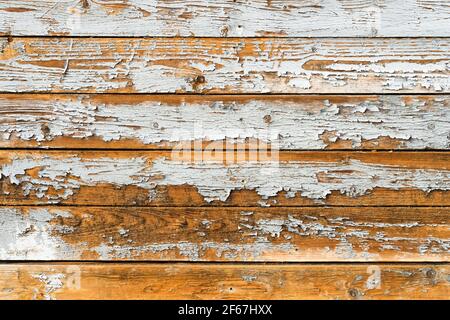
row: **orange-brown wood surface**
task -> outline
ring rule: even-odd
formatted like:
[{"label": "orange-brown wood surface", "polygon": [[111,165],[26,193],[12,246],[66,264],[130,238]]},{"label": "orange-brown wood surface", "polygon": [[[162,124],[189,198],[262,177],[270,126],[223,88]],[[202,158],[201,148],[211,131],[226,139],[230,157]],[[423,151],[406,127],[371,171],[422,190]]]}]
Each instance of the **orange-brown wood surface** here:
[{"label": "orange-brown wood surface", "polygon": [[301,264],[267,265],[255,264],[251,265],[209,264],[57,264],[34,264],[9,264],[0,266],[0,297],[6,299],[448,299],[450,291],[450,269],[448,265],[386,264],[352,264],[340,265]]},{"label": "orange-brown wood surface", "polygon": [[450,277],[450,54],[449,11],[447,1],[336,1],[191,0],[185,1],[42,1],[0,0],[0,299],[449,299]]},{"label": "orange-brown wood surface", "polygon": [[366,205],[390,206],[401,205],[441,206],[450,204],[450,154],[446,152],[302,152],[259,153],[252,161],[255,152],[216,152],[209,150],[194,152],[183,150],[169,151],[0,151],[0,171],[2,175],[0,198],[0,204],[69,204],[123,206],[216,206],[341,205],[357,206]]},{"label": "orange-brown wood surface", "polygon": [[449,208],[371,207],[357,208],[343,207],[325,208],[321,207],[237,208],[195,208],[79,207],[55,207],[51,206],[29,207],[8,207],[0,207],[0,223],[3,229],[0,258],[6,260],[79,260],[188,261],[226,261],[230,262],[261,261],[283,262],[288,261],[322,262],[337,261],[349,262],[360,261],[393,261],[397,262],[416,261],[449,261],[450,229]]}]

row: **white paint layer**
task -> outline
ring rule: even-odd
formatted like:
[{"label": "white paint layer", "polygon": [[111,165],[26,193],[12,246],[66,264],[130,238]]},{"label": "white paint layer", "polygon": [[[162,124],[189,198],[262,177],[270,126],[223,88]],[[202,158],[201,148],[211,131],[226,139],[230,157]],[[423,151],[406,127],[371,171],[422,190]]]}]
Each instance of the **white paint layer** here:
[{"label": "white paint layer", "polygon": [[411,98],[407,104],[405,97],[393,96],[370,97],[366,100],[342,102],[335,103],[325,99],[321,100],[293,101],[285,99],[273,100],[256,100],[245,102],[207,99],[203,102],[181,102],[178,106],[158,101],[145,101],[135,104],[120,103],[116,104],[107,104],[91,101],[88,96],[81,96],[75,99],[61,97],[54,100],[49,100],[30,97],[22,100],[16,98],[12,100],[0,97],[0,144],[7,145],[13,138],[25,141],[35,141],[44,144],[58,137],[71,137],[77,139],[100,138],[105,142],[124,139],[136,140],[143,144],[176,146],[179,142],[196,140],[217,141],[226,140],[244,143],[246,139],[255,139],[282,149],[292,150],[299,149],[324,149],[330,141],[324,141],[322,135],[328,133],[333,141],[339,140],[350,141],[353,148],[358,149],[363,141],[374,140],[385,137],[397,140],[401,148],[422,149],[426,148],[447,149],[450,145],[450,100],[443,96],[438,96],[430,100]]},{"label": "white paint layer", "polygon": [[12,208],[0,208],[0,260],[54,260],[79,259],[84,246],[80,244],[77,246],[67,244],[58,236],[71,231],[70,227],[58,226],[51,225],[51,222],[59,217],[70,217],[70,213],[63,210],[52,210],[37,208],[30,208],[27,212]]},{"label": "white paint layer", "polygon": [[294,0],[272,1],[261,0],[243,1],[221,0],[212,2],[208,0],[169,1],[141,0],[117,1],[79,1],[65,0],[53,1],[7,0],[0,2],[0,33],[19,35],[47,35],[56,33],[63,34],[93,36],[100,34],[107,36],[202,36],[219,37],[223,36],[246,37],[274,34],[278,36],[296,36],[300,37],[323,36],[335,37],[350,36],[449,36],[448,23],[449,6],[445,0],[419,1],[415,0],[389,1],[361,0],[318,0],[298,1]]},{"label": "white paint layer", "polygon": [[[136,186],[149,190],[149,199],[153,199],[155,186],[174,186],[189,185],[195,187],[207,202],[217,201],[226,201],[232,190],[255,190],[264,200],[275,196],[281,191],[286,191],[288,197],[299,195],[321,202],[332,192],[336,191],[351,197],[360,196],[376,188],[384,188],[392,190],[400,190],[406,188],[418,189],[427,192],[435,190],[450,190],[450,170],[417,169],[365,163],[351,159],[345,162],[301,162],[297,161],[283,162],[272,161],[235,163],[225,166],[221,162],[189,162],[159,158],[151,160],[144,157],[130,158],[110,158],[82,159],[78,157],[61,158],[35,155],[34,157],[24,156],[15,158],[0,167],[0,177],[7,180],[12,184],[19,185],[24,195],[32,194],[49,203],[57,203],[72,196],[83,186],[94,186],[100,184],[110,184],[116,186]],[[27,173],[31,168],[38,172],[33,175]]]},{"label": "white paint layer", "polygon": [[299,38],[275,39],[271,38],[251,39],[196,39],[195,41],[177,38],[129,39],[56,39],[49,41],[43,38],[14,38],[11,42],[0,37],[0,47],[4,48],[0,54],[0,90],[7,92],[76,92],[99,93],[107,92],[140,93],[179,93],[183,92],[228,93],[342,93],[426,92],[450,93],[450,44],[447,38],[433,39],[311,39]]}]

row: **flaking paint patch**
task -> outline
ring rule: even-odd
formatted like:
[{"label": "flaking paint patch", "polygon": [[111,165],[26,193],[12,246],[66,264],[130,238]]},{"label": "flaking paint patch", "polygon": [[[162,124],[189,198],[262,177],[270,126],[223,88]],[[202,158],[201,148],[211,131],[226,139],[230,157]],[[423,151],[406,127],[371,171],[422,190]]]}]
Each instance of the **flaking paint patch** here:
[{"label": "flaking paint patch", "polygon": [[338,230],[341,228],[331,225],[323,225],[317,222],[308,222],[289,216],[287,220],[277,219],[270,219],[272,220],[263,219],[256,222],[256,226],[252,228],[263,234],[270,234],[271,237],[279,237],[284,230],[287,232],[302,236],[324,237],[336,241],[337,243],[335,247],[334,254],[338,257],[344,259],[352,259],[357,257],[369,260],[374,256],[363,250],[359,255],[354,251],[352,243],[348,242],[348,238],[356,236],[361,239],[368,239],[368,232],[361,234],[352,232],[348,232],[344,230]]},{"label": "flaking paint patch", "polygon": [[[283,39],[212,41],[200,40],[195,45],[180,39],[125,40],[117,39],[111,42],[82,39],[64,39],[53,42],[50,50],[45,40],[37,38],[25,40],[14,40],[11,45],[14,53],[4,56],[0,70],[0,90],[7,92],[63,92],[72,91],[97,93],[106,92],[170,93],[176,92],[259,93],[271,92],[276,93],[318,93],[379,92],[403,90],[416,90],[420,92],[448,92],[450,87],[448,41],[444,39],[433,40],[425,39],[367,39],[363,40],[347,39],[317,41],[309,39]],[[67,60],[83,61],[66,69]],[[203,81],[197,82],[200,73]],[[32,49],[41,53],[36,55]]]},{"label": "flaking paint patch", "polygon": [[[127,139],[136,140],[144,144],[165,144],[174,145],[186,141],[213,141],[230,140],[243,143],[247,139],[255,139],[283,149],[324,149],[329,144],[323,140],[322,135],[328,132],[333,134],[329,139],[334,142],[338,139],[351,142],[352,148],[361,148],[362,142],[387,137],[397,140],[403,148],[426,148],[447,149],[450,143],[450,114],[448,110],[450,102],[446,97],[436,97],[427,103],[423,100],[413,98],[406,104],[404,97],[392,96],[382,96],[377,99],[357,102],[335,103],[325,100],[317,100],[309,105],[303,102],[277,101],[253,101],[242,103],[235,102],[209,101],[194,103],[185,103],[175,106],[156,101],[136,104],[103,104],[91,102],[88,96],[81,96],[76,100],[40,100],[0,99],[0,134],[4,143],[13,137],[23,141],[31,141],[42,142],[51,141],[58,137],[71,137],[77,139],[87,139],[91,137],[99,137],[105,142]],[[265,121],[270,114],[270,124]]]},{"label": "flaking paint patch", "polygon": [[181,242],[175,243],[166,243],[148,244],[140,246],[127,246],[104,243],[90,250],[96,252],[101,260],[123,259],[138,258],[146,253],[159,254],[163,258],[168,254],[175,252],[180,256],[190,261],[201,261],[207,252],[213,252],[218,258],[222,258],[226,260],[234,260],[238,259],[251,261],[257,259],[266,254],[278,254],[282,252],[286,254],[291,253],[295,250],[295,246],[289,243],[274,244],[265,238],[259,238],[254,243],[246,244],[233,244],[224,242],[220,243],[207,241],[202,243]]},{"label": "flaking paint patch", "polygon": [[[364,261],[380,260],[392,254],[399,258],[404,257],[415,258],[426,255],[438,255],[442,258],[450,253],[450,240],[445,234],[437,236],[425,235],[421,230],[445,230],[446,224],[405,221],[395,223],[363,222],[343,216],[334,217],[284,214],[279,214],[288,209],[270,211],[279,218],[255,219],[254,214],[239,215],[241,219],[235,220],[230,224],[234,226],[231,230],[226,222],[224,228],[231,231],[229,241],[226,233],[220,240],[212,241],[207,237],[191,241],[167,242],[163,239],[153,244],[151,233],[145,242],[140,237],[141,230],[134,228],[124,229],[125,224],[116,228],[101,225],[109,231],[111,236],[101,235],[94,226],[91,232],[76,233],[82,231],[65,225],[63,218],[73,218],[73,214],[65,209],[31,208],[26,207],[22,209],[5,208],[0,211],[7,223],[0,221],[0,227],[3,232],[0,238],[0,253],[0,259],[41,260],[69,260],[92,257],[94,252],[99,260],[108,260],[175,259],[191,261],[207,261],[215,257],[219,260],[266,261],[281,255],[286,259],[324,259],[354,259]],[[202,219],[198,221],[206,230],[217,224],[212,220]],[[84,241],[70,241],[70,245],[64,242],[67,231],[72,238],[84,237]],[[45,241],[39,240],[43,231],[52,236],[50,242],[46,234]],[[83,219],[90,219],[86,215],[82,214]],[[213,227],[212,232],[218,230]],[[30,249],[25,252],[24,247]],[[5,250],[12,247],[10,251]]]},{"label": "flaking paint patch", "polygon": [[63,288],[64,284],[63,282],[65,278],[65,275],[61,273],[41,273],[37,274],[33,274],[32,277],[40,281],[44,286],[44,292],[43,292],[45,301],[46,300],[55,300],[54,293]]},{"label": "flaking paint patch", "polygon": [[286,162],[265,162],[253,163],[249,162],[225,166],[215,163],[194,163],[190,164],[177,161],[169,161],[161,158],[154,161],[152,171],[164,177],[158,184],[169,185],[181,185],[186,184],[195,186],[204,199],[209,202],[216,200],[225,201],[233,190],[254,190],[264,199],[275,196],[281,191],[289,191],[314,200],[322,201],[334,190],[351,197],[357,197],[365,194],[375,188],[385,188],[393,190],[399,190],[403,188],[411,188],[429,192],[433,190],[450,190],[450,172],[445,170],[419,169],[408,169],[400,167],[368,164],[355,160],[338,163],[300,162],[296,161]]},{"label": "flaking paint patch", "polygon": [[[343,162],[303,162],[299,161],[281,162],[272,161],[235,163],[225,166],[220,162],[188,162],[167,159],[163,157],[150,160],[144,157],[128,158],[110,158],[82,159],[78,157],[61,158],[37,155],[33,157],[26,156],[13,158],[9,164],[5,164],[0,167],[0,177],[21,188],[24,195],[33,194],[40,199],[44,199],[49,203],[57,203],[75,194],[78,189],[84,186],[95,186],[99,184],[110,184],[118,187],[127,186],[136,186],[153,192],[157,186],[174,186],[189,185],[195,187],[207,202],[227,200],[233,190],[255,190],[264,201],[282,191],[289,191],[291,196],[299,195],[322,203],[334,190],[351,198],[361,196],[376,188],[385,188],[391,190],[398,190],[409,188],[430,192],[434,190],[450,191],[450,171],[431,169],[411,169],[403,167],[364,163],[353,159]],[[37,170],[37,174],[31,175],[27,172],[31,169]]]},{"label": "flaking paint patch", "polygon": [[247,282],[252,282],[256,280],[257,278],[257,276],[255,275],[244,275],[243,274],[242,279]]},{"label": "flaking paint patch", "polygon": [[[416,244],[418,253],[422,255],[429,253],[450,253],[450,238],[445,239],[428,236],[419,238],[414,236],[394,237],[386,236],[384,232],[374,232],[371,230],[384,229],[397,229],[399,228],[410,229],[424,226],[416,222],[394,223],[364,222],[357,222],[345,217],[335,218],[327,218],[327,223],[325,224],[318,222],[316,217],[300,219],[288,214],[287,219],[263,219],[257,220],[255,224],[251,225],[247,222],[241,225],[248,229],[258,231],[257,235],[264,236],[268,235],[273,238],[278,238],[283,234],[291,234],[303,237],[313,237],[326,238],[337,242],[335,250],[335,254],[341,258],[348,259],[358,257],[351,242],[352,237],[358,239],[359,246],[364,243],[368,243],[372,241],[379,243],[382,250],[400,250],[400,248],[392,243],[400,243],[404,242],[412,244]],[[371,248],[367,245],[359,256],[369,261],[374,256],[367,251]],[[438,224],[427,224],[427,227],[438,227]]]},{"label": "flaking paint patch", "polygon": [[[102,158],[89,161],[82,161],[80,158],[74,157],[66,159],[60,159],[48,157],[44,157],[36,161],[28,156],[24,158],[13,160],[12,164],[3,166],[0,170],[0,177],[9,177],[10,183],[22,186],[23,194],[28,195],[33,192],[39,198],[45,198],[50,202],[57,202],[61,199],[66,199],[82,186],[94,186],[99,183],[106,183],[118,186],[135,185],[151,190],[155,187],[149,180],[151,176],[146,174],[146,160],[143,158],[119,159]],[[26,171],[38,167],[40,168],[38,176],[34,177],[27,175]],[[49,193],[49,188],[58,192],[53,195]]]},{"label": "flaking paint patch", "polygon": [[71,217],[68,211],[53,209],[30,208],[26,211],[5,207],[0,209],[0,260],[53,260],[76,259],[80,258],[84,245],[80,243],[76,245],[72,245],[67,243],[62,240],[62,236],[73,231],[69,226],[60,225],[56,226],[51,224],[52,220],[62,217]]},{"label": "flaking paint patch", "polygon": [[428,1],[404,0],[400,3],[395,1],[348,1],[332,0],[310,1],[274,1],[267,5],[267,0],[254,0],[250,2],[243,2],[227,0],[217,1],[213,5],[207,0],[172,1],[134,0],[111,3],[107,1],[89,1],[89,8],[83,8],[83,1],[59,0],[56,6],[52,1],[5,1],[0,4],[0,32],[15,35],[46,35],[58,33],[63,35],[94,36],[101,34],[107,36],[157,36],[250,37],[268,35],[300,37],[329,37],[424,36],[450,36],[446,23],[448,18],[445,1]]}]

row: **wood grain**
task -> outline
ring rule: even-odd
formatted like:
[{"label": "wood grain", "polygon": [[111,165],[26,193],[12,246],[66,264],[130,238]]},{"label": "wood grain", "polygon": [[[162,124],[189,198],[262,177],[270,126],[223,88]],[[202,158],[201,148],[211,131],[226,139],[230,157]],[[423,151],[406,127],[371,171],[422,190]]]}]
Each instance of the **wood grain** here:
[{"label": "wood grain", "polygon": [[450,175],[450,152],[403,152],[399,153],[379,152],[275,152],[271,150],[254,152],[218,152],[207,150],[194,152],[190,150],[157,151],[14,151],[0,151],[0,204],[81,204],[85,205],[192,206],[215,205],[259,206],[282,205],[432,205],[436,206],[449,205]]},{"label": "wood grain", "polygon": [[361,94],[391,92],[418,93],[450,93],[450,43],[448,38],[431,39],[427,38],[407,39],[309,39],[296,38],[278,39],[269,38],[249,39],[170,38],[134,39],[44,38],[0,38],[0,92],[49,92],[56,93],[73,92],[96,93],[256,93],[355,93]]},{"label": "wood grain", "polygon": [[190,0],[184,1],[0,0],[0,299],[450,299],[450,27],[450,4],[444,0],[304,0]]},{"label": "wood grain", "polygon": [[390,262],[425,261],[450,261],[450,208],[405,208],[387,207],[349,208],[343,207],[325,208],[167,208],[43,207],[0,207],[0,224],[2,231],[0,238],[0,260],[63,260],[216,261],[299,261],[313,262],[318,261],[386,261]]},{"label": "wood grain", "polygon": [[27,0],[0,0],[0,35],[49,35],[118,36],[187,36],[232,37],[274,36],[278,37],[291,36],[303,37],[320,36],[342,37],[349,36],[377,37],[396,36],[449,36],[450,32],[448,28],[450,7],[446,0],[437,0],[368,1],[362,0],[311,0],[307,1],[285,0],[253,0],[249,1],[237,0],[220,0],[212,2],[207,0],[171,1],[81,1],[61,0],[57,1]]},{"label": "wood grain", "polygon": [[0,266],[0,298],[5,299],[186,299],[353,299],[448,299],[450,292],[450,268],[448,264],[433,265],[429,264],[354,264],[338,265],[278,264],[268,265],[194,264],[53,264],[5,264]]},{"label": "wood grain", "polygon": [[253,149],[267,147],[285,150],[324,149],[450,149],[450,99],[446,96],[265,96],[258,95],[242,96],[212,95],[208,96],[184,95],[96,95],[2,94],[0,98],[0,147],[15,148],[89,148],[152,149],[188,147],[193,148],[201,147],[205,148],[224,143],[225,147]]}]

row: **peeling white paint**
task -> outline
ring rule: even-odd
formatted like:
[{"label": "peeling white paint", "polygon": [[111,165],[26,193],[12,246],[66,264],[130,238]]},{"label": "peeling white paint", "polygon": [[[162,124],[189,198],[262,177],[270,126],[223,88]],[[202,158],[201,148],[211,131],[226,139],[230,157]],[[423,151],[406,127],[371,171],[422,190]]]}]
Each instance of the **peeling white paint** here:
[{"label": "peeling white paint", "polygon": [[[430,255],[443,257],[450,253],[450,239],[443,236],[420,235],[413,228],[442,230],[447,224],[420,223],[404,221],[395,223],[359,222],[346,217],[320,218],[299,214],[285,214],[285,208],[279,212],[271,210],[280,218],[255,219],[253,215],[245,215],[246,221],[234,222],[226,228],[235,233],[232,241],[227,239],[227,234],[223,234],[220,240],[209,240],[206,234],[195,240],[168,241],[163,239],[158,242],[153,242],[151,234],[145,236],[147,240],[143,241],[136,227],[130,235],[129,230],[119,226],[117,236],[111,226],[101,226],[110,232],[111,236],[95,232],[95,228],[90,236],[69,244],[64,239],[68,234],[78,232],[74,227],[68,231],[61,218],[75,218],[70,209],[36,208],[17,208],[5,207],[0,210],[0,260],[79,260],[96,253],[99,260],[177,259],[191,261],[223,260],[242,261],[269,261],[280,255],[291,261],[310,261],[307,259],[330,259],[367,261],[382,260],[390,254],[383,251],[394,251],[397,257],[407,257],[417,259],[421,256]],[[210,220],[203,219],[199,222],[203,225]],[[400,252],[405,246],[409,248],[407,252]],[[303,245],[312,240],[315,245]],[[73,234],[73,238],[77,238],[82,234]],[[95,223],[103,223],[101,218]]]},{"label": "peeling white paint", "polygon": [[[311,37],[315,36],[328,37],[356,36],[361,37],[384,36],[448,36],[446,1],[418,1],[414,0],[392,1],[341,1],[337,0],[299,1],[292,0],[278,1],[254,0],[250,2],[239,2],[228,0],[215,1],[213,4],[207,0],[171,1],[130,0],[125,2],[115,2],[113,7],[109,1],[87,1],[88,7],[83,7],[82,3],[69,0],[59,0],[56,4],[51,1],[0,1],[0,32],[16,35],[46,35],[54,33],[88,36],[94,36],[101,34],[107,36],[167,36],[250,37],[273,33],[281,36]],[[21,9],[16,13],[12,9]]]},{"label": "peeling white paint", "polygon": [[[227,200],[233,190],[255,190],[264,200],[275,196],[281,191],[286,191],[321,202],[335,190],[350,197],[357,197],[365,194],[376,188],[384,188],[392,190],[400,190],[406,188],[418,189],[427,192],[435,190],[450,191],[450,171],[431,169],[417,169],[366,163],[352,159],[345,162],[302,162],[298,161],[280,162],[273,161],[236,163],[225,166],[220,162],[187,162],[162,158],[149,160],[144,157],[128,158],[108,158],[82,159],[78,157],[61,158],[35,155],[34,157],[27,156],[17,157],[0,167],[0,177],[21,187],[24,195],[33,194],[49,203],[56,203],[75,194],[80,187],[93,186],[104,183],[120,187],[125,186],[136,186],[152,191],[158,186],[172,186],[189,185],[195,187],[207,202]],[[31,176],[26,172],[30,169],[38,169],[37,176]],[[49,193],[53,189],[56,193]]]},{"label": "peeling white paint", "polygon": [[38,208],[30,208],[27,213],[17,209],[4,207],[0,209],[0,260],[53,260],[76,259],[80,258],[84,245],[80,243],[78,246],[68,244],[61,239],[62,234],[67,233],[67,229],[60,225],[56,226],[52,225],[51,221],[60,217],[70,217],[70,212],[55,209],[51,210]]},{"label": "peeling white paint", "polygon": [[252,243],[246,244],[232,244],[224,242],[220,243],[207,241],[200,243],[185,242],[163,243],[148,244],[139,246],[130,246],[114,245],[103,243],[91,250],[96,252],[102,260],[138,258],[146,253],[160,254],[161,258],[174,251],[182,257],[186,258],[190,261],[198,261],[202,260],[206,252],[210,251],[214,252],[217,258],[221,258],[225,260],[256,260],[266,254],[292,253],[296,246],[289,243],[274,244],[263,238]]},{"label": "peeling white paint", "polygon": [[62,273],[40,273],[38,274],[33,274],[32,277],[39,280],[44,286],[44,299],[47,300],[55,300],[54,293],[63,288],[64,284],[63,282],[66,276]]},{"label": "peeling white paint", "polygon": [[363,64],[352,64],[338,63],[329,65],[327,68],[334,71],[337,70],[349,71],[364,72],[389,73],[413,73],[417,72],[422,73],[430,73],[439,71],[443,72],[447,71],[447,63],[444,61],[433,63],[425,63],[423,64],[398,61],[400,62],[393,62],[378,64],[372,63],[367,65]]},{"label": "peeling white paint", "polygon": [[[151,171],[163,177],[157,184],[161,185],[181,185],[186,184],[195,186],[200,194],[209,202],[215,200],[225,201],[233,190],[254,190],[264,199],[275,196],[281,191],[291,191],[305,197],[316,200],[323,200],[334,190],[351,197],[361,196],[375,188],[385,188],[393,190],[408,188],[418,189],[427,192],[434,190],[450,190],[450,171],[425,169],[410,169],[399,167],[370,164],[366,164],[356,160],[351,160],[346,163],[285,162],[263,162],[255,163],[247,162],[225,166],[215,163],[186,163],[179,161],[170,161],[163,159],[158,159],[153,162]],[[322,178],[328,178],[327,182]]]},{"label": "peeling white paint", "polygon": [[309,80],[306,79],[296,78],[297,79],[293,79],[288,82],[288,85],[295,88],[308,89],[312,88],[311,87],[311,84]]},{"label": "peeling white paint", "polygon": [[244,275],[243,274],[242,279],[247,282],[252,282],[256,280],[257,278],[257,276],[255,275]]},{"label": "peeling white paint", "polygon": [[[0,66],[0,90],[7,92],[59,92],[76,91],[98,93],[111,91],[118,92],[158,93],[177,92],[262,93],[345,93],[392,92],[406,90],[417,92],[448,92],[450,88],[449,66],[450,56],[449,43],[447,39],[323,39],[318,40],[301,38],[265,39],[196,40],[195,44],[183,39],[116,39],[109,41],[94,39],[62,39],[51,41],[51,48],[45,39],[34,38],[25,40],[15,38],[4,51]],[[67,64],[72,60],[77,60],[76,64]],[[0,39],[1,44],[8,39]]]},{"label": "peeling white paint", "polygon": [[[30,208],[24,210],[5,207],[0,209],[0,260],[75,260],[80,259],[83,253],[92,252],[98,254],[100,260],[125,259],[136,259],[148,253],[155,255],[160,254],[161,259],[168,254],[172,255],[176,252],[181,257],[191,261],[203,260],[206,252],[212,251],[217,257],[229,260],[237,259],[254,260],[265,254],[275,254],[281,252],[289,253],[295,247],[290,243],[274,244],[264,238],[256,239],[254,243],[242,244],[232,244],[225,242],[214,242],[208,241],[197,243],[183,241],[170,243],[151,243],[143,245],[117,245],[111,237],[109,242],[104,242],[97,246],[93,247],[87,243],[81,242],[74,244],[68,244],[62,238],[65,234],[59,232],[62,224],[52,224],[53,220],[59,217],[71,217],[70,212],[55,209],[37,208]],[[49,278],[40,275],[37,277],[49,286],[48,295],[52,292],[57,279]],[[128,236],[129,231],[120,227],[119,232],[120,237]]]},{"label": "peeling white paint", "polygon": [[[257,231],[261,235],[269,235],[272,237],[279,237],[283,233],[290,233],[304,237],[323,237],[337,242],[335,251],[336,255],[345,259],[356,258],[357,256],[350,239],[357,238],[361,244],[365,241],[375,241],[379,243],[381,250],[392,250],[399,251],[400,248],[392,243],[404,242],[417,245],[418,253],[422,255],[429,253],[450,253],[450,238],[445,239],[432,237],[431,236],[418,238],[413,236],[395,237],[386,236],[384,232],[374,232],[378,229],[399,228],[404,228],[409,229],[424,226],[416,222],[393,223],[359,222],[353,221],[348,218],[328,218],[326,224],[321,223],[314,219],[298,219],[289,214],[287,219],[263,219],[256,221],[255,225],[244,224],[246,228]],[[368,253],[369,247],[368,245],[359,256],[369,260],[374,256]],[[427,227],[434,228],[439,226],[436,224],[427,224]],[[364,230],[357,228],[364,228]]]},{"label": "peeling white paint", "polygon": [[[79,158],[60,159],[48,157],[41,158],[37,162],[31,158],[27,157],[20,159],[15,159],[11,165],[4,165],[0,170],[0,177],[9,177],[10,184],[21,184],[24,195],[29,195],[32,191],[39,198],[45,198],[52,202],[57,202],[61,199],[67,199],[72,195],[82,186],[94,186],[99,183],[105,183],[117,186],[133,185],[142,187],[150,190],[154,188],[155,184],[150,181],[151,174],[146,174],[147,168],[146,159],[142,158],[115,159],[105,158],[88,161],[83,161]],[[41,167],[37,179],[26,174],[26,170],[37,167]],[[49,188],[57,191],[57,195],[50,195]]]}]

